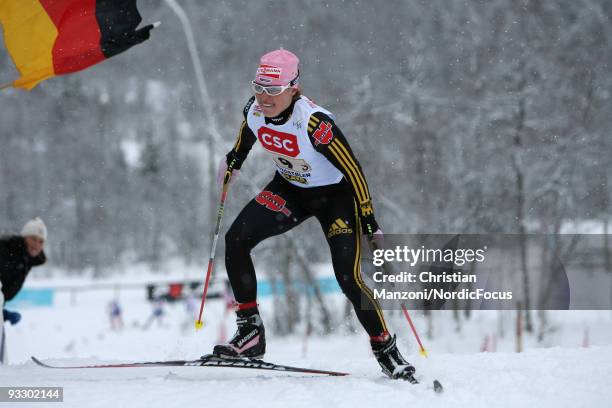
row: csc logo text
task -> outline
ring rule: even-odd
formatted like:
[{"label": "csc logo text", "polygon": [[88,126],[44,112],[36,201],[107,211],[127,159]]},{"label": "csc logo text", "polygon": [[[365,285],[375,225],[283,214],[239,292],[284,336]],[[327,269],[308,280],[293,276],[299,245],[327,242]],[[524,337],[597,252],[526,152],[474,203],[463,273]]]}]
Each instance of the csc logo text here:
[{"label": "csc logo text", "polygon": [[267,150],[287,156],[292,157],[298,156],[299,152],[299,148],[296,135],[281,132],[265,127],[261,127],[258,131],[258,138],[264,148]]}]

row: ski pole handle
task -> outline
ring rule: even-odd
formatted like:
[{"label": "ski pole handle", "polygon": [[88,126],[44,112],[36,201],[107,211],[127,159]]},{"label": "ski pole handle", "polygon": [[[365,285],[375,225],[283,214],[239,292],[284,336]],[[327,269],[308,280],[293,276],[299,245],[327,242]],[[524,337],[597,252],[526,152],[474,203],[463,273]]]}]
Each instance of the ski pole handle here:
[{"label": "ski pole handle", "polygon": [[223,190],[227,190],[229,187],[230,182],[232,174],[233,169],[229,168],[227,169],[225,173],[223,183]]}]

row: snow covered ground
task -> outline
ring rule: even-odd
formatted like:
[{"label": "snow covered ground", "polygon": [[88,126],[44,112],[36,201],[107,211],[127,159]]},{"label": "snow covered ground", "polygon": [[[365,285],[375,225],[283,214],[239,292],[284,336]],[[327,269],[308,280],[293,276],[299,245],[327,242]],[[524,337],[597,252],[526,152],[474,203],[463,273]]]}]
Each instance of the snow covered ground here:
[{"label": "snow covered ground", "polygon": [[[143,289],[121,290],[120,298],[124,311],[125,330],[111,332],[106,314],[107,303],[115,296],[113,290],[86,292],[74,299],[68,294],[58,296],[53,307],[22,309],[23,319],[19,325],[7,328],[9,366],[0,366],[0,386],[64,386],[64,407],[119,407],[228,406],[252,404],[263,407],[313,407],[326,406],[357,407],[390,406],[550,407],[605,406],[612,400],[612,318],[610,312],[572,312],[558,313],[551,316],[553,330],[542,345],[527,337],[525,353],[515,353],[511,318],[507,319],[506,336],[497,340],[497,353],[479,353],[484,335],[496,333],[499,315],[495,312],[480,313],[468,321],[457,332],[449,313],[436,315],[433,326],[434,338],[423,340],[431,355],[428,359],[419,356],[411,335],[398,313],[388,319],[401,338],[403,352],[416,366],[420,385],[388,380],[383,376],[370,352],[366,336],[360,333],[351,335],[341,326],[329,337],[309,337],[305,351],[303,336],[280,338],[269,332],[267,360],[284,364],[351,372],[349,377],[327,377],[235,369],[194,367],[81,370],[52,370],[38,367],[28,360],[30,355],[58,364],[84,364],[142,360],[191,359],[210,351],[218,336],[223,307],[221,300],[207,303],[205,328],[196,334],[193,328],[193,316],[187,313],[183,304],[168,306],[162,327],[155,323],[146,331],[140,327],[151,312],[151,306],[146,302]],[[441,396],[431,390],[433,379],[440,379],[446,390]],[[425,337],[426,321],[415,312],[415,323]],[[264,319],[271,316],[270,305],[263,304],[262,312]],[[589,348],[581,346],[588,328]],[[229,319],[226,329],[230,335],[235,328]],[[35,406],[40,404],[19,403],[18,407]]]}]

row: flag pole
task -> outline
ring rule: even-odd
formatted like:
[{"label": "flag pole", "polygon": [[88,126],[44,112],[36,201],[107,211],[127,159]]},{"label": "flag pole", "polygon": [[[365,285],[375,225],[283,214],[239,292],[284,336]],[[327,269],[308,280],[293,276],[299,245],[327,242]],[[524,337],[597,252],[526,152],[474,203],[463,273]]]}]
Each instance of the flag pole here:
[{"label": "flag pole", "polygon": [[[224,146],[222,133],[217,123],[215,107],[211,100],[204,74],[201,59],[198,51],[196,39],[190,21],[188,13],[182,7],[177,0],[164,0],[175,14],[182,25],[199,92],[204,115],[203,116],[204,129],[208,135],[207,142],[209,189],[209,202],[212,203],[216,201],[216,169],[215,150],[216,146]],[[215,209],[212,204],[209,208],[209,219],[214,219],[215,215]]]}]

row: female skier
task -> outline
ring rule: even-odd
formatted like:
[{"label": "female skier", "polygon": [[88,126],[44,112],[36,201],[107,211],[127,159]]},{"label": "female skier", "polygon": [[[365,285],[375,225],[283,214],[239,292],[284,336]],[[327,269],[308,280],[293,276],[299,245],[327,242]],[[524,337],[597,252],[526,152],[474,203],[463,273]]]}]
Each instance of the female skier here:
[{"label": "female skier", "polygon": [[254,93],[244,108],[244,117],[235,145],[220,165],[220,175],[230,170],[235,176],[257,139],[274,160],[276,171],[273,179],[240,213],[226,234],[226,268],[237,304],[237,332],[228,343],[215,346],[213,354],[223,357],[238,358],[261,358],[265,352],[265,329],[257,307],[256,276],[250,253],[255,246],[265,239],[285,232],[314,216],[320,223],[330,248],[334,272],[341,289],[353,304],[357,317],[370,337],[373,352],[384,373],[392,378],[410,379],[416,369],[402,357],[396,345],[396,337],[388,332],[381,308],[362,279],[360,270],[361,234],[382,234],[375,219],[369,189],[361,167],[342,132],[335,123],[333,114],[302,95],[299,86],[299,60],[292,52],[281,49],[264,54],[251,85]]}]

